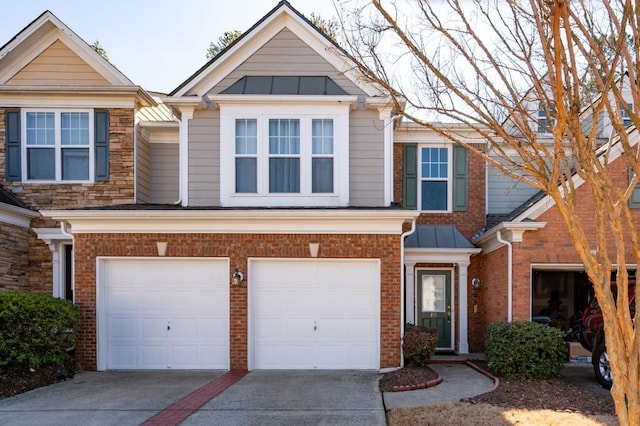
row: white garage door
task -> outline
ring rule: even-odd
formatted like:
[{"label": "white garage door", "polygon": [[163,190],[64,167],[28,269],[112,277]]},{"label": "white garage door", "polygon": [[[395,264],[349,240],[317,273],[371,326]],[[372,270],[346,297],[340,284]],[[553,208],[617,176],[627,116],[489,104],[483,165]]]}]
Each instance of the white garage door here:
[{"label": "white garage door", "polygon": [[99,286],[100,298],[98,332],[99,369],[229,369],[229,268],[227,260],[215,259],[183,259],[155,258],[151,259],[115,259],[103,260],[101,264]]},{"label": "white garage door", "polygon": [[379,369],[379,359],[380,268],[377,260],[288,260],[250,260],[249,295],[251,346],[251,361],[254,369]]}]

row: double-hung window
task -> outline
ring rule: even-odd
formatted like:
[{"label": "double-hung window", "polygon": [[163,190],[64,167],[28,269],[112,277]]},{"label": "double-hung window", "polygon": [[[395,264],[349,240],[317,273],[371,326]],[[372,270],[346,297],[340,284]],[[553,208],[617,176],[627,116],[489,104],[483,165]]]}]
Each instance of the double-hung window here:
[{"label": "double-hung window", "polygon": [[451,151],[449,147],[440,147],[424,146],[420,148],[419,173],[420,182],[419,186],[420,204],[422,211],[440,212],[447,212],[451,210],[451,194],[452,184],[451,177],[452,173],[451,168]]},{"label": "double-hung window", "polygon": [[[620,114],[622,121],[624,127],[628,127],[631,123],[631,118],[625,109],[621,106],[620,107]],[[633,110],[633,104],[628,102],[627,107],[629,110]]]},{"label": "double-hung window", "polygon": [[347,205],[348,198],[348,109],[344,109],[344,115],[291,109],[276,110],[272,113],[256,111],[252,114],[247,114],[248,109],[239,109],[237,114],[230,108],[234,113],[221,117],[221,201],[223,205],[236,206],[332,206]]},{"label": "double-hung window", "polygon": [[548,134],[552,132],[552,129],[555,124],[555,107],[552,105],[547,105],[546,109],[545,106],[539,102],[537,114],[537,119],[538,133],[544,134]]},{"label": "double-hung window", "polygon": [[23,138],[24,142],[23,163],[27,181],[74,182],[90,182],[93,172],[93,112],[86,110],[23,110]]}]

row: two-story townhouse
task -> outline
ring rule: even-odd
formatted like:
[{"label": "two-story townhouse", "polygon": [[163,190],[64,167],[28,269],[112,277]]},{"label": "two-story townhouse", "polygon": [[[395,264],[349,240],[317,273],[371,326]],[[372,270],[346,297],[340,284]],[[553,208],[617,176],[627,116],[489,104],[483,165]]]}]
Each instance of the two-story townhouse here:
[{"label": "two-story townhouse", "polygon": [[[48,94],[50,72],[41,76],[44,85],[30,92],[56,100],[56,106],[18,103],[14,98],[4,100],[6,123],[16,116],[25,127],[15,141],[7,129],[3,146],[21,153],[19,174],[2,179],[6,189],[44,216],[30,223],[35,234],[29,246],[72,246],[71,264],[73,299],[83,313],[75,355],[82,369],[211,368],[392,368],[401,364],[400,343],[403,326],[402,240],[418,213],[393,206],[393,112],[388,99],[374,87],[363,83],[351,62],[338,47],[284,0],[233,44],[168,95],[150,94],[124,80],[82,87],[76,81]],[[126,79],[79,40],[66,42],[65,35],[73,33],[48,12],[28,26],[12,45],[16,73],[38,62],[48,51],[37,28],[53,26],[61,30],[64,50],[85,52],[79,59],[86,71],[106,69]],[[49,253],[53,267],[44,264],[30,272],[30,280],[46,282],[38,273],[56,274],[65,262]],[[53,160],[48,170],[36,150],[49,145],[48,132],[52,132]],[[108,132],[95,113],[109,110]],[[66,140],[67,135],[89,134],[88,139]],[[66,98],[80,97],[68,112]],[[45,45],[39,52],[28,49],[30,43]],[[14,170],[14,159],[7,157],[6,170]],[[57,68],[55,61],[43,64],[45,70]],[[98,163],[108,152],[108,163]]]}]

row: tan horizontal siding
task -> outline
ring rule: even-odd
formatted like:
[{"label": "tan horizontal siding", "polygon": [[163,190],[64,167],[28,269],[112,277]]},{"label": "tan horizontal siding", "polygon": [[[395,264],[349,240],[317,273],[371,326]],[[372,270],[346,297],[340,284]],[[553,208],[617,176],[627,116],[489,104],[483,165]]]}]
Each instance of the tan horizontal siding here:
[{"label": "tan horizontal siding", "polygon": [[158,143],[150,144],[151,148],[152,169],[151,172],[151,198],[153,203],[157,203],[164,204],[176,202],[179,197],[179,144]]},{"label": "tan horizontal siding", "polygon": [[348,93],[353,94],[364,94],[358,87],[288,29],[283,29],[228,75],[212,89],[211,93],[219,93],[246,75],[257,76],[261,75],[294,76],[328,76]]},{"label": "tan horizontal siding", "polygon": [[384,205],[384,146],[383,123],[378,117],[378,111],[352,111],[350,119],[350,206],[367,206],[371,207]]},{"label": "tan horizontal siding", "polygon": [[220,202],[220,161],[219,142],[220,128],[219,111],[196,111],[193,118],[189,123],[189,204],[193,206],[218,206]]},{"label": "tan horizontal siding", "polygon": [[9,85],[50,85],[61,84],[66,85],[72,83],[75,85],[107,85],[110,83],[97,72],[61,41],[57,40],[11,78],[7,83]]}]

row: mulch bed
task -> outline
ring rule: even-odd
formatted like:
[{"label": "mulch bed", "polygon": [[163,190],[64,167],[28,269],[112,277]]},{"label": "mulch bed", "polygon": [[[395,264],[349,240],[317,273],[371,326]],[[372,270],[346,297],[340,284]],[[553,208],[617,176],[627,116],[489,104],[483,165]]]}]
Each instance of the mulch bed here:
[{"label": "mulch bed", "polygon": [[434,370],[428,367],[405,367],[383,375],[379,382],[379,391],[386,392],[412,390],[430,387],[439,384],[442,379]]},{"label": "mulch bed", "polygon": [[50,366],[37,369],[39,370],[19,369],[0,369],[0,399],[6,398],[38,388],[66,380],[73,377],[73,371],[69,372],[64,366]]}]

